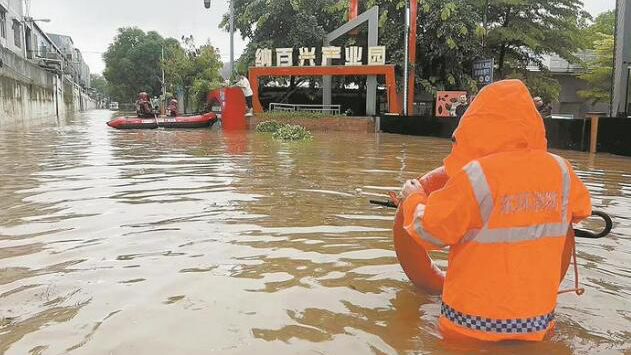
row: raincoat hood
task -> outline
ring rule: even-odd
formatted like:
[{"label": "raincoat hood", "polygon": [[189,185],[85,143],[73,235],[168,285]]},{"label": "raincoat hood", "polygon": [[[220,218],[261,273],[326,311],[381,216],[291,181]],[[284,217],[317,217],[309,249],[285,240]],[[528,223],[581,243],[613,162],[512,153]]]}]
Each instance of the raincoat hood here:
[{"label": "raincoat hood", "polygon": [[493,154],[502,152],[526,150],[547,150],[547,143],[545,129],[542,117],[538,112],[527,88],[521,80],[503,80],[490,85],[481,90],[462,118],[454,134],[455,141],[451,152],[444,161],[448,176],[455,176],[465,165],[474,160]]}]

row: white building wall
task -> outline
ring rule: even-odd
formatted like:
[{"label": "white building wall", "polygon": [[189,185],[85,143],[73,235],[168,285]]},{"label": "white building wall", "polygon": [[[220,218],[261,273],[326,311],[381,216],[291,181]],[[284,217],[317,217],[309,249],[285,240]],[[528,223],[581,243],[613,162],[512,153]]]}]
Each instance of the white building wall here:
[{"label": "white building wall", "polygon": [[[0,46],[8,49],[14,53],[22,57],[25,57],[24,31],[24,26],[23,19],[24,15],[23,10],[23,4],[22,0],[0,0],[0,6],[6,13],[6,38],[0,37]],[[18,38],[19,45],[16,46],[15,39],[14,23],[19,25],[16,27],[19,28]]]}]

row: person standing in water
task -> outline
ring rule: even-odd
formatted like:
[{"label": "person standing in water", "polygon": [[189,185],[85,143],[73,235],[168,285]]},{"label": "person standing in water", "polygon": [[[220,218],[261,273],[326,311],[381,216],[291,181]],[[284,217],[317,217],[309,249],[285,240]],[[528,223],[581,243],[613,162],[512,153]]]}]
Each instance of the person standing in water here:
[{"label": "person standing in water", "polygon": [[542,98],[538,96],[533,99],[533,100],[538,111],[541,115],[543,118],[547,118],[551,117],[552,113],[552,108],[550,104],[545,104]]},{"label": "person standing in water", "polygon": [[459,338],[491,341],[514,340],[541,341],[554,327],[558,289],[565,272],[562,265],[566,248],[574,241],[571,225],[591,215],[590,194],[567,160],[547,152],[547,141],[543,121],[525,85],[520,80],[504,80],[485,87],[466,111],[454,134],[452,151],[444,161],[444,177],[439,188],[426,192],[420,180],[409,180],[403,186],[394,229],[395,237],[404,233],[411,247],[419,249],[425,254],[427,250],[449,247],[449,261],[446,276],[436,272],[437,291],[443,291],[439,328],[447,339]]},{"label": "person standing in water", "polygon": [[249,80],[243,75],[239,75],[239,80],[236,85],[237,86],[241,88],[244,94],[246,101],[247,108],[247,112],[246,116],[252,116],[253,106],[252,99],[253,101],[253,93]]}]

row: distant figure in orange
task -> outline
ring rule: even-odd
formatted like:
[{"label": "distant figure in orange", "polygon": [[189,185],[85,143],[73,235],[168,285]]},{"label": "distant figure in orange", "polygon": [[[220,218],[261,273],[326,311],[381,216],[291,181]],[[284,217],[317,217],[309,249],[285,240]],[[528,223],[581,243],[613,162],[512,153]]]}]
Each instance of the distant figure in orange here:
[{"label": "distant figure in orange", "polygon": [[[452,151],[444,161],[444,166],[420,180],[408,180],[403,187],[394,229],[395,245],[399,259],[406,273],[415,284],[443,294],[439,327],[445,338],[465,338],[489,341],[516,340],[540,341],[554,328],[558,289],[568,267],[564,256],[569,246],[574,246],[572,225],[591,215],[590,194],[567,160],[548,152],[545,128],[541,117],[526,86],[520,80],[505,80],[485,87],[468,108],[454,134]],[[446,275],[442,275],[428,257],[427,250],[449,247],[449,260]]]}]

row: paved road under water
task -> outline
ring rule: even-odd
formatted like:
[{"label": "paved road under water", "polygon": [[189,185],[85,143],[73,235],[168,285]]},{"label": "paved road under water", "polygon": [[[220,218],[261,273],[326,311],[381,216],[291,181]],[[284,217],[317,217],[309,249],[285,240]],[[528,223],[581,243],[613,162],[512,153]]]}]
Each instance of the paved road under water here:
[{"label": "paved road under water", "polygon": [[[317,135],[313,142],[287,145],[257,134],[227,135],[216,130],[165,131],[117,131],[104,126],[110,112],[96,111],[58,122],[42,122],[26,127],[2,127],[0,134],[0,353],[12,354],[294,354],[455,354],[473,352],[517,354],[630,354],[631,322],[631,159],[607,155],[590,156],[574,152],[558,152],[571,160],[592,191],[594,205],[615,217],[616,233],[601,241],[580,241],[578,248],[581,280],[587,291],[583,298],[565,294],[559,298],[557,331],[548,341],[534,344],[452,344],[442,340],[436,326],[439,299],[415,290],[403,274],[394,255],[390,232],[393,211],[369,205],[368,200],[398,187],[402,181],[438,166],[450,147],[448,140],[390,135]],[[445,253],[435,255],[445,267]],[[572,285],[572,274],[562,285]]]}]

